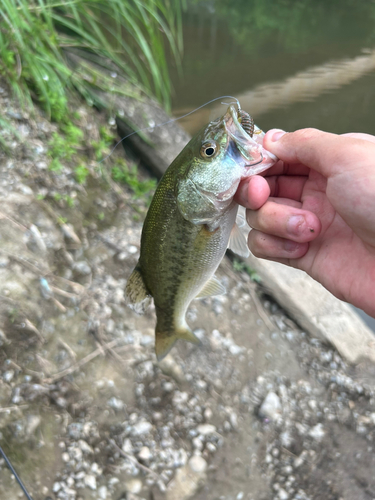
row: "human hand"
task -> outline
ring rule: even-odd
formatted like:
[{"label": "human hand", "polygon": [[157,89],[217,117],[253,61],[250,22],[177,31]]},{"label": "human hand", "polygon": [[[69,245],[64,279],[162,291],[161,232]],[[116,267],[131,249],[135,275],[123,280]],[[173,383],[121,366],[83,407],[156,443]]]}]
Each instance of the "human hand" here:
[{"label": "human hand", "polygon": [[247,220],[251,228],[248,241],[249,247],[255,256],[280,262],[305,271],[337,297],[361,308],[375,318],[375,137],[367,134],[348,134],[341,136],[312,129],[305,129],[286,134],[273,129],[264,136],[264,147],[279,157],[280,161],[261,176],[254,176],[242,182],[236,194],[236,201],[247,208]]}]

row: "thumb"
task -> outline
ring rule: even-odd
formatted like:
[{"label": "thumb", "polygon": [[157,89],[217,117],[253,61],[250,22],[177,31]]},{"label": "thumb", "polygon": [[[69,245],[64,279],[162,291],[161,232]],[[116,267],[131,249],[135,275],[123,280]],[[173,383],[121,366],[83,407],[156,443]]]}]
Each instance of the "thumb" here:
[{"label": "thumb", "polygon": [[264,147],[286,163],[291,164],[303,164],[317,171],[326,177],[331,177],[346,170],[359,168],[364,163],[368,163],[369,155],[375,155],[375,144],[368,140],[351,136],[342,136],[325,132],[315,129],[310,128],[308,129],[303,129],[288,133],[275,129],[268,131],[264,138],[263,143]]}]

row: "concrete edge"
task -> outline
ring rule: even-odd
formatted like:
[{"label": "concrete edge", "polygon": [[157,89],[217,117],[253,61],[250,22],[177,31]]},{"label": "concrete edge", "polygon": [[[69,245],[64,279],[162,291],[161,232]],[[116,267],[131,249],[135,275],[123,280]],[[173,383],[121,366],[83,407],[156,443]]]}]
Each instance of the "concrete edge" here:
[{"label": "concrete edge", "polygon": [[333,345],[342,356],[351,364],[357,364],[364,360],[375,362],[375,335],[352,308],[346,303],[336,298],[321,285],[304,272],[278,263],[260,259],[250,255],[246,260],[247,264],[259,274],[266,288],[277,301],[300,326],[312,335]]}]

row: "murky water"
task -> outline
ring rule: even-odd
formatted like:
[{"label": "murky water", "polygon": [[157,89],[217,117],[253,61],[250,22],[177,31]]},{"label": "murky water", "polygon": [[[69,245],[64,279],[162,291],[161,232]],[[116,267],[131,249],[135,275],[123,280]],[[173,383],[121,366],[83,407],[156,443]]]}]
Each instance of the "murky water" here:
[{"label": "murky water", "polygon": [[[218,0],[211,2],[191,3],[184,17],[184,55],[180,72],[171,67],[174,91],[173,112],[176,117],[188,112],[208,101],[222,95],[233,95],[239,99],[243,108],[249,112],[262,129],[279,128],[290,131],[306,127],[313,127],[336,133],[356,132],[375,133],[375,4],[349,1],[314,2],[308,0],[297,2],[276,0],[231,2],[227,0]],[[222,112],[222,105],[218,102],[198,111],[180,122],[188,132],[194,133],[208,121]],[[359,311],[364,319],[375,332],[375,320]]]},{"label": "murky water", "polygon": [[[311,126],[338,133],[353,131],[375,133],[375,118],[371,105],[375,98],[375,5],[349,2],[283,2],[276,0],[263,2],[241,1],[234,4],[226,0],[219,0],[210,3],[204,2],[190,6],[184,17],[184,55],[180,74],[172,67],[172,77],[175,93],[173,99],[173,113],[179,115],[221,95],[233,95],[239,99],[243,107],[252,114],[263,129],[278,127],[288,130]],[[208,109],[193,114],[183,125],[192,133],[205,123],[210,114]],[[220,112],[220,104],[216,104],[212,113]]]}]

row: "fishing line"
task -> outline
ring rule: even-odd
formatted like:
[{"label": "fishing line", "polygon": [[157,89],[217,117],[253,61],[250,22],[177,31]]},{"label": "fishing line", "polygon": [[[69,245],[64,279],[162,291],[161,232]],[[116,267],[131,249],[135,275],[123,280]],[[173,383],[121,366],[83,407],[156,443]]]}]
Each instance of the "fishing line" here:
[{"label": "fishing line", "polygon": [[3,450],[0,445],[0,453],[4,459],[8,467],[14,476],[25,495],[28,500],[33,500],[17,473],[11,463]]},{"label": "fishing line", "polygon": [[[132,132],[124,137],[118,142],[116,144],[108,155],[98,162],[99,164],[103,162],[110,157],[117,147],[120,144],[126,139],[131,136],[138,133],[157,128],[172,123],[188,116],[206,106],[218,100],[225,98],[229,98],[235,101],[237,105],[239,110],[241,109],[240,104],[237,98],[230,96],[224,95],[226,96],[221,96],[213,99],[200,106],[189,112],[177,118],[174,118],[162,123],[158,124],[154,126],[149,126]],[[221,104],[227,104],[226,102]]]}]

